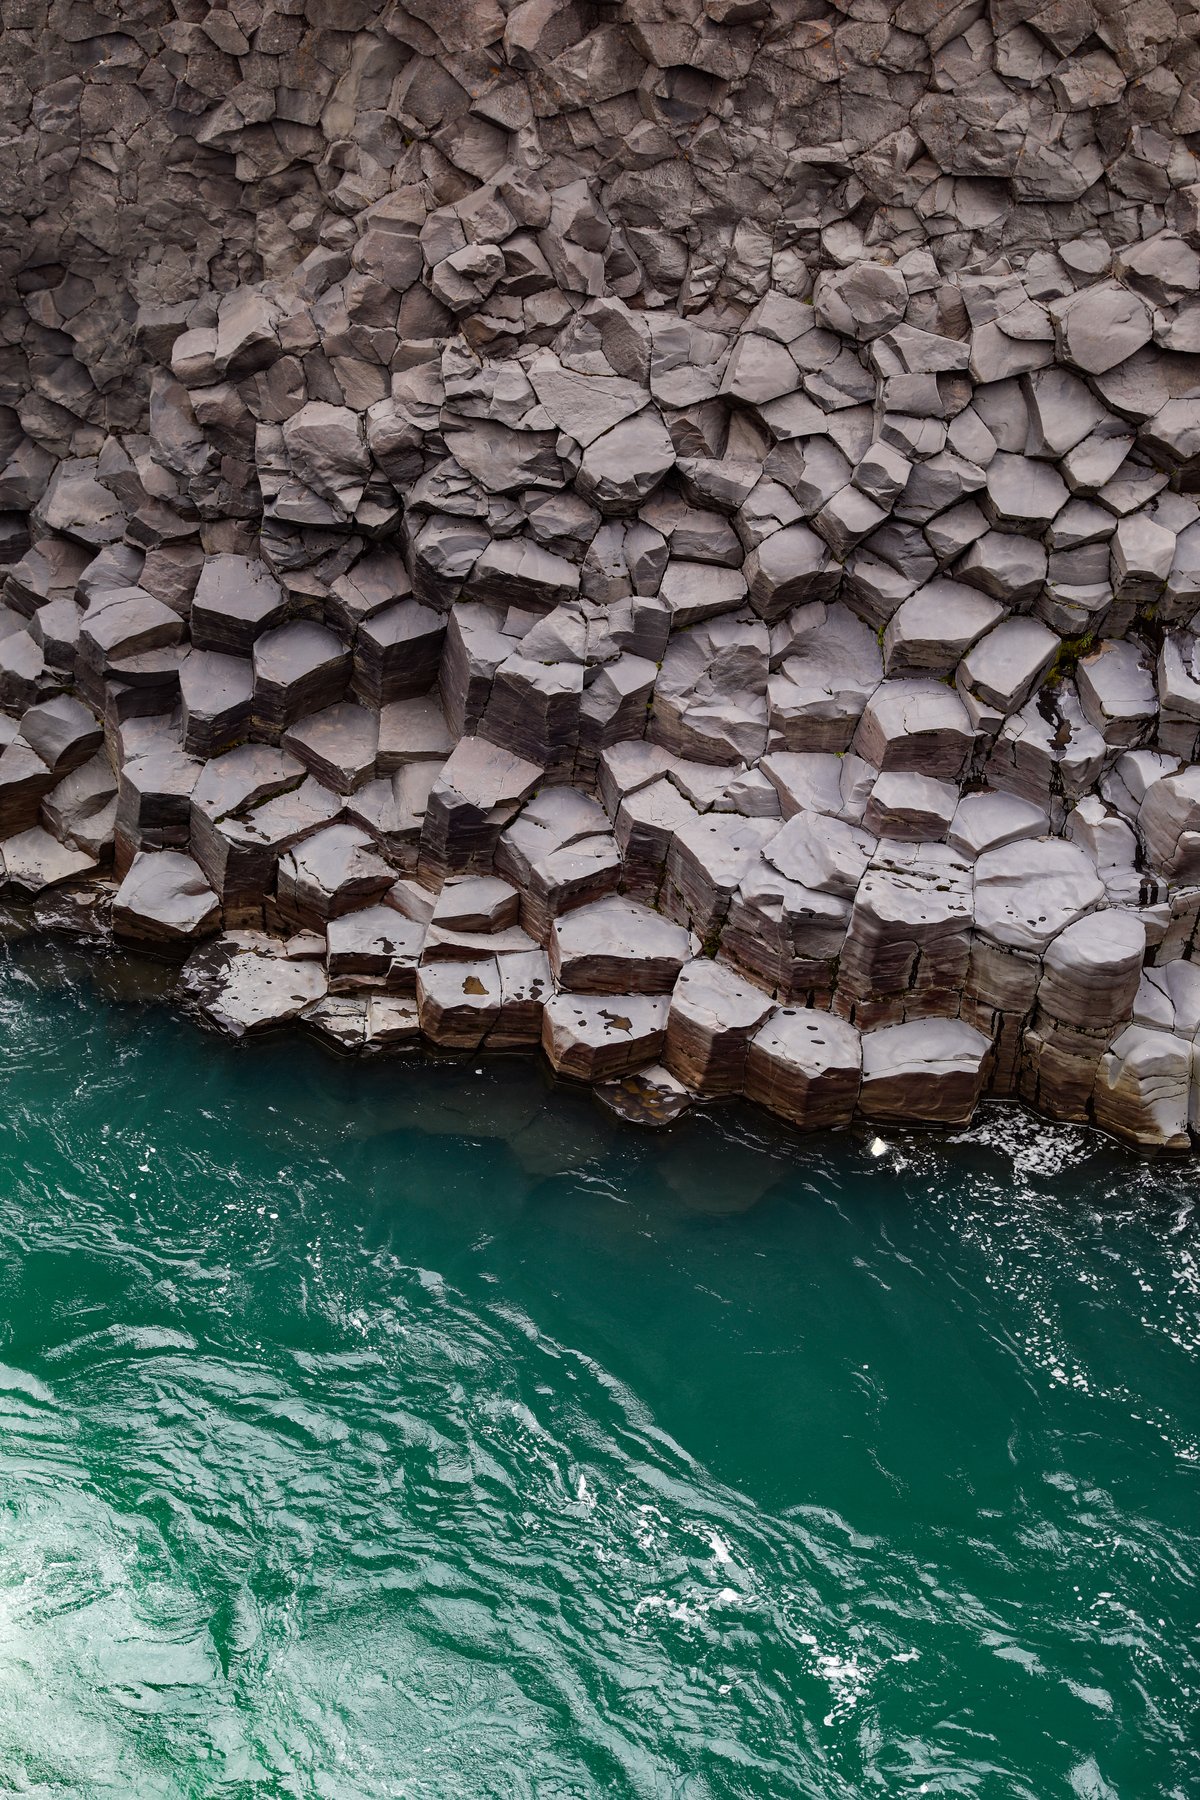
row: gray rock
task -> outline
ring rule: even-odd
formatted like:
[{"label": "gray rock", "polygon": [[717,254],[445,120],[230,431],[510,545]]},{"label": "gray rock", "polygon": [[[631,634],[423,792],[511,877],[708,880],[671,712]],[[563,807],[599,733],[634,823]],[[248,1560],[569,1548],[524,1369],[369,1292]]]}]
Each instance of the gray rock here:
[{"label": "gray rock", "polygon": [[671,629],[678,629],[737,609],[744,604],[747,592],[747,582],[742,570],[671,558],[663,577],[659,596],[670,608]]},{"label": "gray rock", "polygon": [[278,866],[277,893],[280,909],[288,919],[302,926],[318,929],[330,920],[378,899],[391,886],[396,874],[373,849],[367,832],[348,821],[325,826],[284,853]]},{"label": "gray rock", "polygon": [[361,417],[350,409],[320,400],[309,400],[282,424],[283,441],[292,469],[303,483],[346,513],[353,513],[358,506],[370,467],[370,456],[363,439]]},{"label": "gray rock", "polygon": [[936,780],[913,772],[884,771],[875,781],[863,820],[866,829],[877,836],[906,842],[937,842],[946,838],[960,801],[957,783]]},{"label": "gray rock", "polygon": [[517,538],[497,541],[487,546],[474,565],[468,586],[472,596],[495,605],[515,605],[529,611],[546,612],[578,596],[580,581],[579,569],[574,563],[529,540]]},{"label": "gray rock", "polygon": [[190,616],[191,641],[197,648],[248,657],[259,634],[282,621],[289,608],[284,590],[261,561],[241,555],[222,553],[207,557],[197,583]]},{"label": "gray rock", "polygon": [[1090,374],[1101,374],[1124,362],[1151,339],[1152,325],[1148,310],[1140,299],[1116,283],[1107,282],[1085,289],[1055,310],[1057,344],[1060,354],[1074,366]]},{"label": "gray rock", "polygon": [[888,677],[950,673],[975,642],[1003,616],[1001,604],[960,583],[940,578],[924,585],[902,603],[889,622],[883,638],[884,668]]},{"label": "gray rock", "polygon": [[115,935],[129,941],[158,948],[188,947],[220,928],[220,904],[193,858],[183,853],[165,850],[137,853],[113,901],[112,919]]},{"label": "gray rock", "polygon": [[814,604],[794,614],[787,651],[777,672],[769,678],[767,693],[772,747],[795,752],[847,750],[867,704],[880,686],[882,661],[876,635],[844,606]]},{"label": "gray rock", "polygon": [[877,845],[871,832],[837,819],[810,812],[796,812],[765,844],[762,851],[768,862],[792,883],[853,899]]},{"label": "gray rock", "polygon": [[862,340],[876,338],[898,325],[904,317],[908,299],[907,287],[901,272],[873,262],[859,262],[844,270],[819,276],[814,289],[814,308],[820,323],[839,333]]},{"label": "gray rock", "polygon": [[0,837],[31,828],[37,821],[41,802],[54,785],[54,776],[43,760],[25,739],[18,737],[8,744],[0,756]]},{"label": "gray rock", "polygon": [[963,795],[956,808],[947,834],[950,845],[964,855],[973,857],[1023,840],[1048,836],[1049,820],[1046,812],[1035,804],[1010,793],[986,791]]},{"label": "gray rock", "polygon": [[57,781],[91,758],[103,743],[103,733],[93,713],[79,701],[67,695],[60,695],[27,710],[20,719],[19,736],[31,746]]},{"label": "gray rock", "polygon": [[517,923],[520,905],[520,894],[510,883],[495,877],[467,877],[447,880],[434,904],[431,918],[433,925],[462,931],[497,932]]},{"label": "gray rock", "polygon": [[1044,957],[1044,974],[1038,990],[1038,1007],[1059,1021],[1092,1031],[1108,1031],[1130,1017],[1139,984],[1146,947],[1145,925],[1129,911],[1107,908],[1066,927],[1051,943]]},{"label": "gray rock", "polygon": [[52,835],[101,861],[112,849],[117,813],[117,782],[107,752],[101,751],[57,783],[42,799],[40,817]]},{"label": "gray rock", "polygon": [[814,531],[801,524],[793,524],[764,538],[746,559],[745,572],[751,606],[759,616],[769,621],[777,620],[794,605],[831,598],[836,591],[839,577],[826,544]]},{"label": "gray rock", "polygon": [[343,696],[350,676],[351,656],[339,637],[327,628],[307,620],[295,620],[265,633],[253,643],[252,719],[255,727],[268,741],[274,741],[301,716],[335,704]]},{"label": "gray rock", "polygon": [[[778,829],[778,821],[717,812],[698,814],[688,808],[682,817],[674,818],[667,852],[664,897],[677,917],[686,918],[692,930],[704,941],[721,928],[734,892]],[[620,840],[621,820],[618,816],[617,833]]]},{"label": "gray rock", "polygon": [[584,452],[577,478],[579,491],[605,515],[635,511],[674,464],[676,453],[666,426],[657,412],[649,408],[611,428],[588,445]]},{"label": "gray rock", "polygon": [[235,1038],[259,1034],[289,1023],[326,995],[327,977],[319,961],[290,959],[281,940],[251,931],[226,935],[192,952],[180,977],[180,993],[207,1024]]},{"label": "gray rock", "polygon": [[364,622],[355,634],[353,654],[353,683],[356,691],[374,708],[383,709],[392,702],[426,694],[437,681],[446,635],[446,621],[440,613],[410,597],[384,606]]},{"label": "gray rock", "polygon": [[766,748],[769,637],[764,625],[743,615],[717,619],[672,636],[654,687],[653,715],[648,730],[652,740],[678,755],[718,764],[755,760]]},{"label": "gray rock", "polygon": [[331,992],[359,988],[366,982],[380,990],[412,997],[416,994],[417,969],[426,934],[424,925],[402,915],[392,905],[376,904],[356,909],[330,919],[325,926],[326,966]]},{"label": "gray rock", "polygon": [[378,751],[380,722],[378,714],[367,708],[348,703],[339,703],[303,717],[283,734],[283,748],[294,756],[318,780],[338,794],[351,795],[374,775]]},{"label": "gray rock", "polygon": [[562,913],[615,891],[622,881],[624,865],[615,839],[609,832],[551,849],[530,865],[520,903],[521,926],[540,944],[549,942],[552,921]]},{"label": "gray rock", "polygon": [[1033,538],[1007,531],[992,530],[973,541],[959,563],[957,574],[961,580],[979,588],[1010,608],[1023,606],[1038,598],[1046,579],[1048,560],[1044,546]]},{"label": "gray rock", "polygon": [[5,891],[29,899],[47,889],[80,879],[94,873],[98,866],[97,858],[73,844],[62,844],[39,825],[0,840],[0,864]]},{"label": "gray rock", "polygon": [[1200,869],[1200,769],[1194,765],[1154,780],[1149,786],[1136,816],[1137,828],[1151,866],[1178,880],[1191,880]]},{"label": "gray rock", "polygon": [[1020,455],[1001,453],[994,456],[986,469],[986,484],[981,497],[984,511],[995,525],[1036,535],[1047,529],[1066,505],[1070,495],[1065,482],[1049,464]]},{"label": "gray rock", "polygon": [[1130,748],[1146,742],[1152,731],[1158,708],[1153,671],[1147,655],[1135,642],[1111,641],[1078,661],[1077,678],[1080,702],[1086,718],[1111,746]]},{"label": "gray rock", "polygon": [[958,779],[970,750],[973,734],[967,713],[957,694],[939,683],[926,680],[897,680],[882,682],[867,702],[853,740],[854,751],[879,770],[912,771],[936,779]]},{"label": "gray rock", "polygon": [[1052,838],[1015,841],[982,853],[975,864],[975,917],[977,929],[999,945],[1042,953],[1058,933],[1097,907],[1103,899],[1103,886],[1087,853],[1075,845]]},{"label": "gray rock", "polygon": [[183,748],[192,755],[205,760],[232,746],[246,734],[250,724],[253,669],[249,658],[193,648],[180,668],[180,689],[183,713]]},{"label": "gray rock", "polygon": [[839,961],[834,1008],[864,1029],[908,1019],[953,1014],[966,976],[971,947],[972,881],[970,865],[952,849],[934,842],[906,843],[885,839],[859,885]]},{"label": "gray rock", "polygon": [[448,727],[436,694],[388,702],[379,711],[377,765],[381,773],[392,773],[406,764],[417,762],[443,763],[454,747],[455,741]]},{"label": "gray rock", "polygon": [[491,861],[501,831],[514,816],[521,802],[530,795],[544,774],[540,766],[481,739],[462,739],[441,769],[430,794],[422,837],[422,855],[433,871],[462,871]]},{"label": "gray rock", "polygon": [[1024,618],[1005,618],[975,643],[959,665],[955,679],[959,692],[974,711],[979,728],[997,729],[1004,718],[1020,710],[1039,684],[1059,652],[1061,642],[1055,634],[1035,620]]}]

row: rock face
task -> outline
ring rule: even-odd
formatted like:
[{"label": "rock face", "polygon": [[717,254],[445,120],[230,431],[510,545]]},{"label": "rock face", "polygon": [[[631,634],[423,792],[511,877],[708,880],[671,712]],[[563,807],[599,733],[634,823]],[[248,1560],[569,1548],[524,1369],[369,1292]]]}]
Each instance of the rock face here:
[{"label": "rock face", "polygon": [[1185,1147],[1200,1120],[1193,972],[1200,959],[1200,129],[1193,12],[1186,6],[1046,7],[701,0],[582,5],[306,0],[218,9],[141,0],[65,9],[30,0],[0,21],[5,127],[0,154],[0,888],[16,900],[87,882],[124,940],[188,955],[182,991],[209,1022],[240,1033],[297,1018],[338,1051],[541,1046],[561,1074],[602,1083],[617,1111],[667,1121],[689,1098],[746,1094],[807,1129],[863,1118],[957,1124],[989,1093],[1104,1127],[1141,1146]]}]

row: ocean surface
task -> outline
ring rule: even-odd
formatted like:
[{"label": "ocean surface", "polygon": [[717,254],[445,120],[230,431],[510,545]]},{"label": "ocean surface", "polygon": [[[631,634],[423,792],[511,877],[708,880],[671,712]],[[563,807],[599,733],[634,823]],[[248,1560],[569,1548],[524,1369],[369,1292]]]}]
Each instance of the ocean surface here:
[{"label": "ocean surface", "polygon": [[28,939],[0,953],[0,1794],[141,1800],[312,1795],[337,1800],[771,1800],[968,1795],[974,1800],[1193,1800],[1200,1791],[1200,1289],[1195,1164],[1146,1164],[1095,1137],[996,1109],[967,1135],[797,1138],[745,1108],[690,1116],[663,1135],[618,1125],[588,1096],[553,1088],[531,1060],[347,1065],[298,1036],[242,1049],[208,1036],[151,999],[139,972]]}]

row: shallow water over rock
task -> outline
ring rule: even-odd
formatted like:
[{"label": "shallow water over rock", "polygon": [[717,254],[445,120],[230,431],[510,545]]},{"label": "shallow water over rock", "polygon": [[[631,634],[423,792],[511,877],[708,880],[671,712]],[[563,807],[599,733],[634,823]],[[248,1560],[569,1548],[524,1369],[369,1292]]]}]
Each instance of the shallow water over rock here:
[{"label": "shallow water over rock", "polygon": [[26,939],[0,962],[5,1097],[0,1182],[0,1792],[75,1796],[587,1797],[705,1800],[923,1794],[989,1800],[1179,1800],[1197,1788],[1195,1593],[1200,1416],[1197,1227],[1189,1169],[1144,1164],[1094,1137],[994,1109],[958,1138],[789,1136],[746,1108],[717,1110],[639,1134],[586,1095],[549,1087],[528,1060],[343,1064],[297,1036],[235,1047],[148,1003],[131,969]]}]

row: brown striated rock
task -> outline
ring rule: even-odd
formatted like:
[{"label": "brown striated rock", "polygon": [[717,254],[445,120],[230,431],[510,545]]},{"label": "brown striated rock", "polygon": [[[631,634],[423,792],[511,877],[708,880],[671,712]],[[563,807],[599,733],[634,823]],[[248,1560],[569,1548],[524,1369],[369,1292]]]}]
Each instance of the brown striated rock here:
[{"label": "brown striated rock", "polygon": [[667,1067],[690,1090],[707,1098],[741,1094],[745,1086],[747,1050],[752,1037],[774,1005],[770,996],[739,977],[732,969],[712,959],[701,956],[685,964],[672,991],[664,1054]]},{"label": "brown striated rock", "polygon": [[558,992],[544,1004],[541,1045],[555,1073],[588,1083],[618,1078],[656,1061],[664,1045],[669,1003],[665,995],[632,994],[600,996]]},{"label": "brown striated rock", "polygon": [[773,1012],[752,1038],[747,1053],[745,1095],[803,1129],[831,1129],[849,1124],[858,1100],[863,1064],[862,1042],[857,1028],[842,1019],[808,1008],[785,1007]]},{"label": "brown striated rock", "polygon": [[862,1041],[862,1085],[858,1103],[863,1114],[872,1121],[902,1124],[966,1125],[983,1094],[991,1043],[981,1032],[959,1019],[929,1018],[902,1023],[864,1034]]}]

